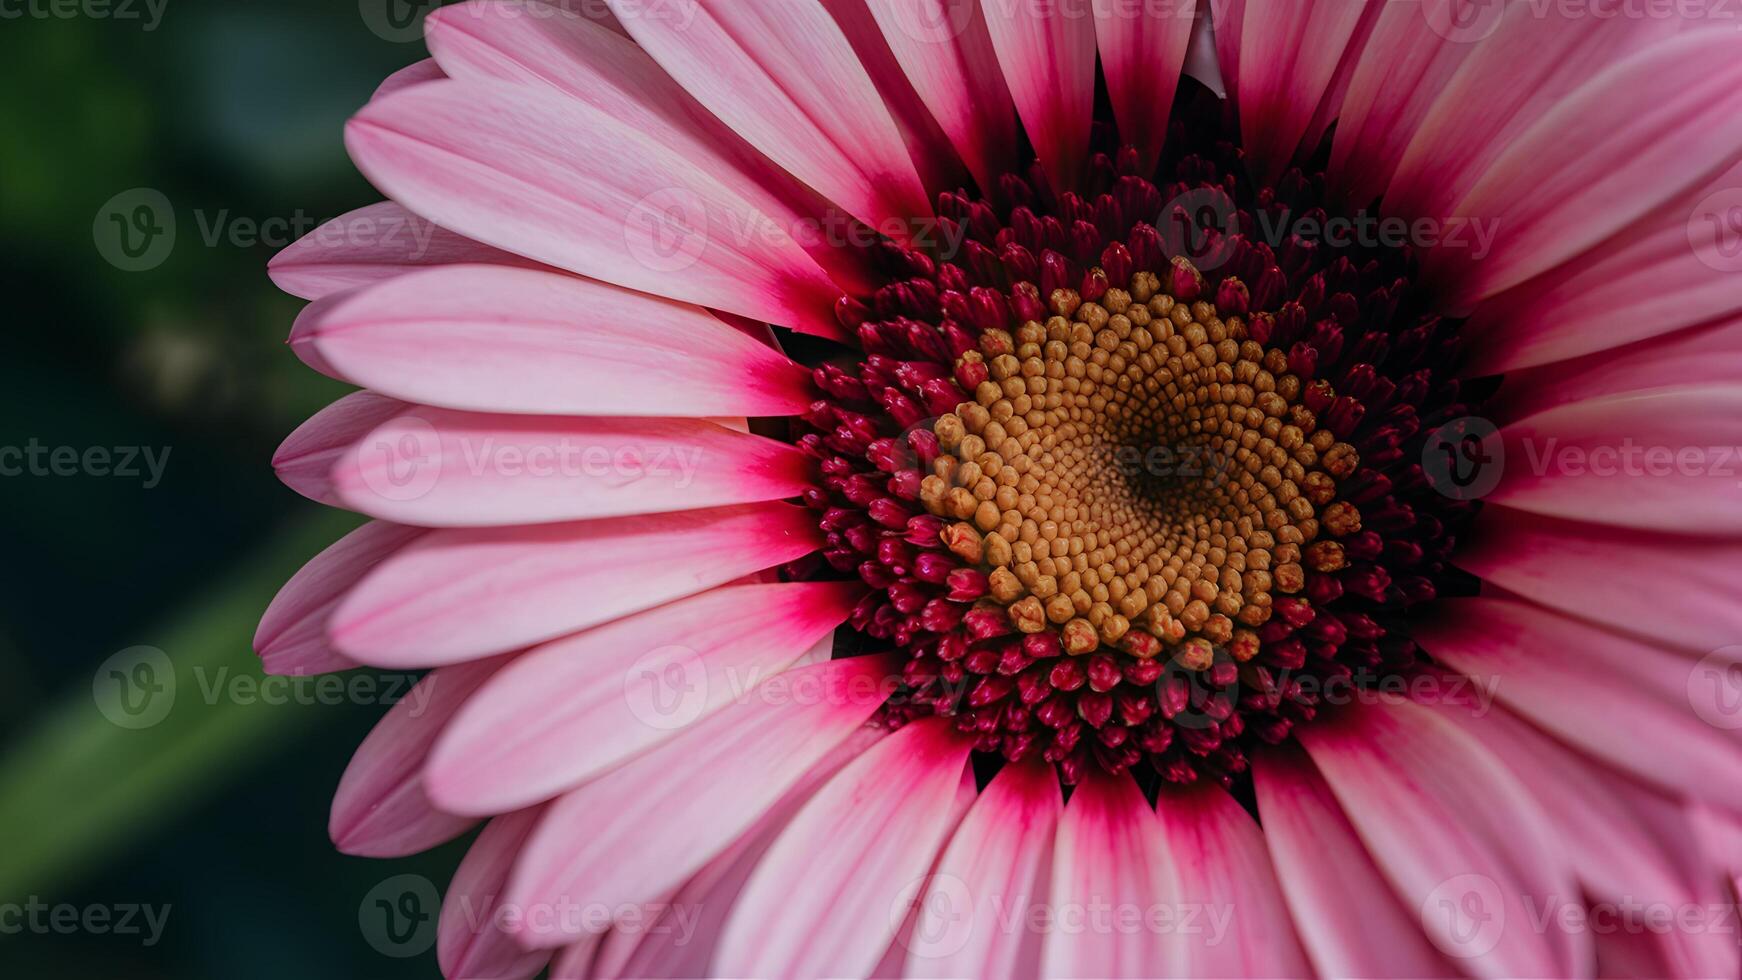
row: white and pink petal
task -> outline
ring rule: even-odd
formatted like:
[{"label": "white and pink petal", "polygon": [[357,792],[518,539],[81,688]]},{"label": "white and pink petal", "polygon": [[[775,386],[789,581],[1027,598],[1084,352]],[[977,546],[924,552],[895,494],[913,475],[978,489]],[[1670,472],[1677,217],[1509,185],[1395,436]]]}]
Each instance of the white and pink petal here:
[{"label": "white and pink petal", "polygon": [[438,666],[524,647],[619,618],[797,558],[822,544],[812,513],[789,504],[774,503],[630,518],[496,529],[433,530],[378,565],[345,598],[331,617],[330,633],[337,649],[359,661],[385,667]]},{"label": "white and pink petal", "polygon": [[750,693],[766,678],[783,672],[845,620],[865,590],[855,583],[778,583],[721,587],[612,622],[530,650],[484,687],[450,723],[430,758],[426,780],[437,803],[454,812],[488,814],[535,804],[579,785],[670,739]]},{"label": "white and pink petal", "polygon": [[805,370],[701,308],[555,272],[482,265],[458,265],[405,275],[349,294],[332,304],[314,304],[298,320],[290,341],[345,380],[408,401],[451,409],[528,414],[703,417],[792,415],[805,409],[813,396]]}]

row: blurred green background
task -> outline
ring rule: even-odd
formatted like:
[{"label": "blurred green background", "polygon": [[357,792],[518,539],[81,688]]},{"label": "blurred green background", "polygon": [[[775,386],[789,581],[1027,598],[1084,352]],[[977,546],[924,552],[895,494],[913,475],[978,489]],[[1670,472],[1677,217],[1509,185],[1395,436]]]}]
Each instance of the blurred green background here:
[{"label": "blurred green background", "polygon": [[[358,922],[369,889],[400,873],[422,874],[442,888],[466,842],[406,861],[378,862],[338,855],[325,838],[327,803],[353,748],[386,706],[360,698],[272,705],[233,695],[235,678],[261,676],[249,644],[257,618],[286,576],[356,521],[303,500],[277,483],[268,461],[279,440],[343,389],[302,366],[281,342],[301,304],[271,286],[265,261],[301,229],[379,198],[344,157],[341,126],[386,74],[425,55],[404,0],[280,3],[171,0],[0,0],[0,133],[0,269],[8,305],[0,375],[0,447],[143,447],[169,455],[161,477],[31,474],[0,476],[0,969],[4,976],[210,977],[435,976],[434,954],[421,940],[380,952]],[[163,721],[135,730],[112,723],[98,705],[105,660],[138,645],[161,649],[172,662],[177,696]],[[98,250],[111,200],[139,188],[162,193],[177,226],[173,247],[148,269],[124,270]],[[130,905],[169,910],[159,939],[116,929]],[[74,907],[81,923],[65,929],[53,908]],[[91,908],[111,924],[87,928]]]}]

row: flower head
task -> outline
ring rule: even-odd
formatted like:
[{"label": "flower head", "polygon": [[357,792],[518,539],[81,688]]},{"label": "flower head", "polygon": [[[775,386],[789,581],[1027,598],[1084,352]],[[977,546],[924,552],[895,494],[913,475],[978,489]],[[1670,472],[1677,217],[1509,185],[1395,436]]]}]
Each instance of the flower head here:
[{"label": "flower head", "polygon": [[[270,671],[434,668],[360,748],[335,797],[331,833],[347,852],[393,857],[436,845],[488,817],[443,903],[440,962],[451,976],[576,975],[1573,975],[1595,970],[1734,975],[1735,936],[1717,926],[1736,880],[1735,604],[1724,573],[1741,559],[1736,483],[1719,458],[1742,409],[1733,385],[1742,297],[1742,57],[1721,18],[1604,0],[1567,11],[1527,2],[795,0],[611,5],[610,19],[523,0],[472,0],[429,16],[431,59],[394,76],[346,130],[353,160],[391,200],[338,219],[274,259],[276,281],[312,301],[290,337],[306,363],[361,387],[292,434],[275,463],[294,489],[376,519],[314,559],[269,609],[256,643]],[[1661,929],[1661,909],[1710,917]]]}]

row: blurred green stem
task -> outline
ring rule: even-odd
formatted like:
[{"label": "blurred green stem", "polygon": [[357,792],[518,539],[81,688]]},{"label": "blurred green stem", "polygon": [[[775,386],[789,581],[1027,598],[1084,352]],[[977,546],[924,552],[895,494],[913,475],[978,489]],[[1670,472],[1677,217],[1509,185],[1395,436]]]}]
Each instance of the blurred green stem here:
[{"label": "blurred green stem", "polygon": [[250,642],[258,617],[281,583],[305,561],[358,522],[353,515],[324,510],[292,526],[198,600],[146,637],[147,644],[165,651],[175,665],[176,699],[166,718],[151,728],[132,730],[112,724],[97,707],[90,684],[82,684],[43,712],[36,728],[17,739],[0,762],[0,899],[11,902],[66,885],[139,837],[220,790],[230,776],[290,743],[314,719],[312,712],[274,709],[206,696],[194,673],[261,676]]}]

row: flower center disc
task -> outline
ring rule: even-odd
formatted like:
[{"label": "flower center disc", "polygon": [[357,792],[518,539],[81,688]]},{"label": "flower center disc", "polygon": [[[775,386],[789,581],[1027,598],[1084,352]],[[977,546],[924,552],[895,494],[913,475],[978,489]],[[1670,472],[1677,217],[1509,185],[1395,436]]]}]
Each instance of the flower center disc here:
[{"label": "flower center disc", "polygon": [[1336,498],[1338,480],[1356,472],[1358,453],[1319,424],[1308,403],[1328,404],[1334,395],[1323,381],[1309,384],[1289,370],[1288,356],[1252,340],[1242,317],[1221,317],[1211,302],[1177,302],[1152,272],[1138,272],[1125,289],[1111,288],[1091,302],[1065,288],[1049,296],[1050,318],[987,331],[957,362],[958,376],[981,377],[968,401],[932,425],[942,451],[921,487],[921,500],[932,514],[950,520],[942,538],[951,551],[987,576],[983,607],[1000,606],[1023,634],[1055,630],[1066,653],[1083,656],[1107,644],[1147,661],[1165,655],[1190,671],[1208,670],[1220,649],[1242,664],[1256,655],[1276,597],[1298,593],[1307,585],[1304,567],[1331,573],[1346,563],[1336,539],[1361,530],[1357,508]]}]

